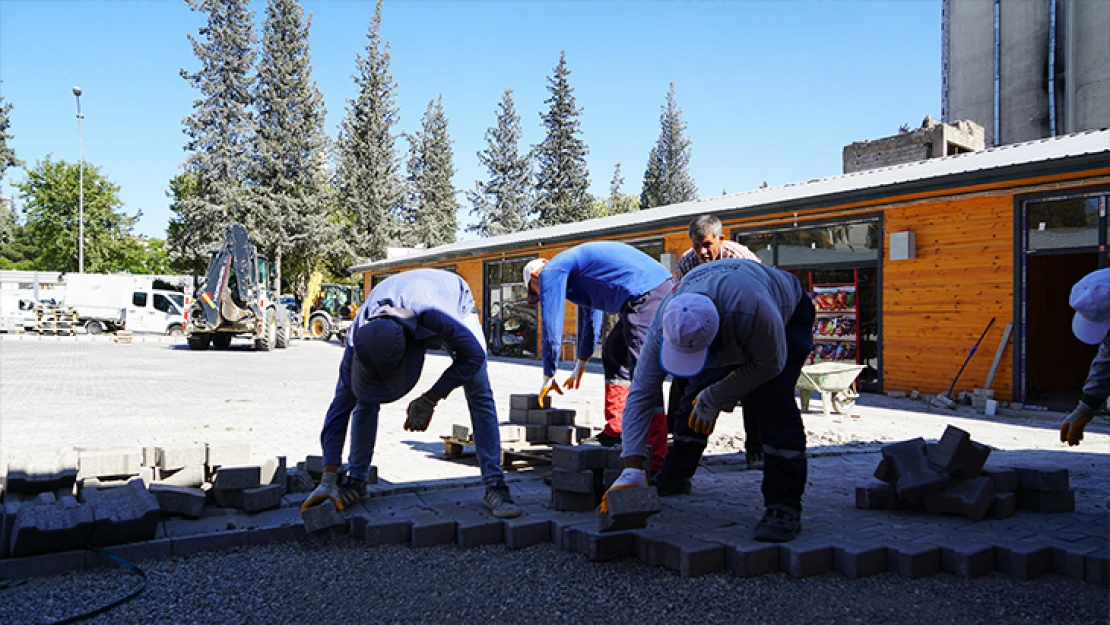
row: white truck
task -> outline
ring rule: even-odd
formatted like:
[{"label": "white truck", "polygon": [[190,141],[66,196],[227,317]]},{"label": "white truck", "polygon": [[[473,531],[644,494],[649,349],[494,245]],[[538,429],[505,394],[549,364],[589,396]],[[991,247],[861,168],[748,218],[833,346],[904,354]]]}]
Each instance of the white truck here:
[{"label": "white truck", "polygon": [[82,274],[70,273],[65,276],[66,287],[64,305],[77,310],[80,322],[89,334],[98,334],[125,329],[136,332],[166,334],[180,336],[184,330],[185,296],[182,292],[154,289],[152,277],[121,274]]}]

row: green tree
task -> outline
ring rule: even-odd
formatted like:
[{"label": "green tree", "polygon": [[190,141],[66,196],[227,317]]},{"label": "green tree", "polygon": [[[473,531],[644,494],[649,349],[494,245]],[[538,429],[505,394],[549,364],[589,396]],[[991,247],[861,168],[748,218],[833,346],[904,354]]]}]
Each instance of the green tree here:
[{"label": "green tree", "polygon": [[579,221],[589,217],[592,210],[593,199],[588,192],[589,178],[586,160],[589,151],[581,137],[579,117],[581,109],[577,108],[573,90],[568,81],[570,73],[564,50],[552,76],[548,77],[548,90],[551,96],[544,101],[550,108],[540,116],[547,133],[544,139],[534,150],[538,169],[536,176],[536,224],[541,227]]},{"label": "green tree", "polygon": [[135,274],[169,274],[171,270],[165,247],[165,243],[162,239],[129,237],[121,247],[121,256],[120,263],[114,271],[124,271]]},{"label": "green tree", "polygon": [[365,54],[356,57],[357,74],[354,78],[358,92],[354,100],[349,100],[345,117],[341,124],[338,140],[336,182],[339,206],[352,251],[359,258],[372,260],[384,258],[386,247],[394,241],[398,231],[396,219],[403,197],[403,190],[395,144],[394,128],[399,121],[399,110],[396,104],[396,85],[391,74],[389,44],[381,38],[381,0],[378,0],[368,33]]},{"label": "green tree", "polygon": [[410,155],[407,164],[407,174],[408,192],[401,220],[407,234],[404,241],[411,245],[422,245],[427,248],[455,242],[456,237],[458,204],[452,180],[455,170],[447,120],[440,97],[430,102],[423,116],[421,130],[409,137]]},{"label": "green tree", "polygon": [[622,193],[621,190],[624,184],[624,178],[621,172],[621,163],[617,162],[615,167],[613,177],[610,186],[610,192],[607,201],[605,215],[613,215],[627,213],[639,210],[639,201],[636,197]]},{"label": "green tree", "polygon": [[[23,163],[16,156],[13,148],[9,147],[9,142],[13,137],[8,131],[10,124],[10,113],[13,106],[9,103],[5,104],[2,96],[0,96],[0,184],[4,179],[6,170],[12,167],[20,167]],[[10,243],[14,240],[14,233],[17,225],[14,210],[9,202],[0,201],[0,246]]]},{"label": "green tree", "polygon": [[[27,172],[27,180],[14,186],[20,191],[28,239],[39,248],[39,270],[69,272],[78,270],[78,238],[80,166],[62,161],[52,161],[49,156]],[[121,269],[129,252],[130,231],[142,213],[130,216],[122,212],[123,205],[119,198],[119,187],[104,177],[100,170],[85,163],[84,169],[84,214],[85,218],[84,241],[86,272],[112,272]]]},{"label": "green tree", "polygon": [[218,246],[231,223],[248,223],[251,205],[244,193],[254,125],[250,110],[253,81],[254,46],[253,13],[248,8],[248,0],[185,0],[191,9],[207,14],[207,23],[199,29],[199,37],[188,35],[194,54],[202,65],[198,72],[180,71],[181,76],[201,94],[194,100],[192,114],[183,120],[187,154],[184,171],[195,178],[195,192],[176,205],[178,227],[171,233],[176,237],[169,242],[175,256],[189,253],[188,246],[199,252]]},{"label": "green tree", "polygon": [[218,248],[209,233],[196,228],[188,220],[185,207],[198,196],[200,184],[198,175],[189,173],[180,173],[171,180],[165,196],[171,199],[170,208],[171,216],[167,229],[166,250],[171,269],[176,272],[197,275],[201,275],[205,272],[208,261],[208,252]]},{"label": "green tree", "polygon": [[254,210],[249,221],[251,236],[271,257],[279,284],[284,270],[283,259],[303,255],[302,262],[293,262],[298,267],[311,267],[313,259],[325,249],[324,242],[334,239],[338,234],[329,218],[327,144],[324,122],[326,114],[322,95],[313,80],[309,44],[310,17],[306,19],[297,0],[269,0],[263,25],[262,48],[254,97],[258,123],[255,138],[255,157],[249,172]]},{"label": "green tree", "polygon": [[512,87],[503,92],[497,115],[497,126],[488,128],[485,135],[487,145],[486,149],[478,153],[478,162],[488,170],[488,181],[477,181],[474,191],[467,191],[467,196],[472,205],[470,213],[478,218],[467,230],[486,237],[522,231],[529,226],[531,170],[528,154],[520,154],[520,144],[522,133],[520,118],[515,109]]},{"label": "green tree", "polygon": [[0,246],[0,270],[34,270],[39,269],[38,264],[39,250],[35,243],[30,240],[25,227],[17,223],[14,228],[12,240],[6,244]]},{"label": "green tree", "polygon": [[644,209],[690,201],[697,199],[697,188],[689,171],[691,152],[691,141],[685,136],[686,124],[682,119],[681,110],[676,103],[674,83],[671,82],[666,104],[662,107],[660,134],[649,155],[639,206]]}]

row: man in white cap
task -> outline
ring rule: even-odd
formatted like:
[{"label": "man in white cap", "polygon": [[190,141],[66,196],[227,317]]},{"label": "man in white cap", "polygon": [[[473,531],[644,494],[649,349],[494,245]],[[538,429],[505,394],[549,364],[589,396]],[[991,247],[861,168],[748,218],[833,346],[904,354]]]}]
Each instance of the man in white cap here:
[{"label": "man in white cap", "polygon": [[[486,486],[484,503],[497,518],[519,517],[521,510],[512,499],[500,465],[500,437],[495,405],[487,374],[485,344],[471,291],[463,279],[452,273],[435,269],[420,269],[389,277],[371,291],[347,333],[335,395],[327,413],[321,435],[324,463],[322,482],[302,505],[302,511],[330,499],[340,511],[367,497],[366,481],[376,440],[380,405],[397,401],[410,392],[420,378],[426,349],[442,346],[453,360],[431,388],[408,405],[405,431],[426,431],[438,402],[459,386],[463,386],[470,413],[476,451],[483,482]],[[349,422],[351,438],[347,473],[341,480],[338,473]]]},{"label": "man in white cap", "polygon": [[[621,417],[630,382],[636,369],[644,339],[656,310],[674,285],[670,272],[654,259],[636,248],[623,243],[602,241],[581,244],[555,255],[549,262],[542,259],[532,260],[524,269],[524,279],[528,289],[530,303],[539,303],[542,315],[542,354],[544,378],[540,393],[543,398],[550,392],[563,393],[554,377],[562,340],[566,299],[578,305],[577,365],[565,384],[568,389],[578,388],[587,363],[598,342],[605,312],[618,314],[619,318],[601,347],[605,379],[604,404],[605,426],[596,441],[605,446],[613,446],[621,441]],[[661,388],[653,399],[652,427],[653,469],[660,467],[667,452],[667,429]]]},{"label": "man in white cap", "polygon": [[1102,269],[1086,275],[1072,288],[1069,303],[1076,312],[1072,324],[1073,332],[1077,338],[1085,343],[1099,346],[1099,350],[1091,365],[1078,405],[1063,421],[1060,428],[1060,440],[1071,446],[1078,445],[1083,438],[1085,428],[1092,420],[1097,410],[1105,404],[1110,392],[1110,313],[1110,269]]},{"label": "man in white cap", "polygon": [[811,348],[815,308],[796,277],[780,270],[743,260],[722,260],[700,266],[689,273],[660,307],[652,323],[624,411],[623,471],[610,490],[648,486],[643,468],[644,447],[651,404],[667,373],[691,379],[682,402],[693,405],[689,421],[676,421],[674,443],[655,481],[661,493],[686,491],[720,413],[733,410],[740,403],[759,417],[763,435],[764,475],[762,489],[766,511],[753,536],[759,541],[782,542],[792,540],[801,529],[801,500],[806,481],[805,432],[793,390]]}]

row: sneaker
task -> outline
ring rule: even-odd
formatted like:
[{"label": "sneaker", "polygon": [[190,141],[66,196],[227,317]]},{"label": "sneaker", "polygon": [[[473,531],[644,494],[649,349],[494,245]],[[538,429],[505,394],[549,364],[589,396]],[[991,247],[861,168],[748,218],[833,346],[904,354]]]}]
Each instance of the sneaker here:
[{"label": "sneaker", "polygon": [[520,508],[515,504],[508,487],[504,484],[501,484],[487,487],[483,501],[486,507],[490,509],[493,515],[498,518],[513,518],[519,516],[522,512]]},{"label": "sneaker", "polygon": [[781,543],[793,540],[801,531],[800,510],[792,507],[780,504],[772,504],[767,507],[764,515],[755,528],[754,537],[755,541]]},{"label": "sneaker", "polygon": [[689,494],[692,489],[692,483],[690,478],[672,478],[665,475],[657,475],[654,480],[654,484],[658,492],[659,496],[664,497],[668,496]]},{"label": "sneaker", "polygon": [[620,444],[622,440],[621,435],[613,436],[609,435],[604,432],[600,432],[595,436],[583,440],[581,444],[594,444],[609,448],[613,447]]},{"label": "sneaker", "polygon": [[339,485],[339,496],[344,510],[356,504],[369,498],[369,490],[364,480],[354,479],[344,476]]},{"label": "sneaker", "polygon": [[762,452],[746,452],[746,464],[748,470],[763,470],[764,466],[764,457]]}]

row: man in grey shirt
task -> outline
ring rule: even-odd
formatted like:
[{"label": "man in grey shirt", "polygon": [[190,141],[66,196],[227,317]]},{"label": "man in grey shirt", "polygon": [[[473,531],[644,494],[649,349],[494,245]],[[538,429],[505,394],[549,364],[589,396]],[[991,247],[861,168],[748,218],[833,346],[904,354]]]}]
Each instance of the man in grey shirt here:
[{"label": "man in grey shirt", "polygon": [[1088,274],[1072,287],[1069,303],[1076,312],[1072,324],[1073,332],[1077,338],[1085,343],[1099,346],[1098,352],[1092,363],[1077,407],[1065,417],[1060,427],[1060,440],[1072,446],[1078,445],[1083,438],[1084,429],[1093,419],[1096,412],[1105,404],[1110,393],[1110,317],[1110,269],[1103,269]]},{"label": "man in grey shirt", "polygon": [[624,431],[623,446],[624,470],[610,490],[648,486],[643,466],[646,436],[656,399],[667,374],[691,379],[682,401],[693,406],[689,420],[675,422],[675,442],[655,480],[657,485],[692,478],[720,411],[731,411],[740,403],[759,416],[763,434],[764,466],[763,492],[766,511],[755,532],[756,541],[783,542],[793,539],[801,529],[801,499],[806,482],[805,432],[793,392],[801,369],[811,349],[814,306],[793,274],[742,260],[723,260],[701,265],[686,275],[673,293],[661,304],[651,324],[623,414]]}]

